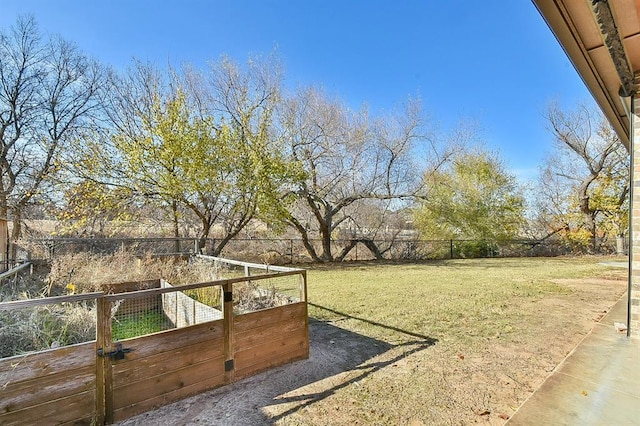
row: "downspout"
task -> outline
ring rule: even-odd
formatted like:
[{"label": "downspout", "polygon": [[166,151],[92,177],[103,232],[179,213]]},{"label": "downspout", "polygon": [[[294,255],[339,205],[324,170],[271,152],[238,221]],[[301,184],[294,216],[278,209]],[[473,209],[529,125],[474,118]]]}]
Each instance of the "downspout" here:
[{"label": "downspout", "polygon": [[631,89],[620,87],[619,94],[625,113],[629,120],[629,151],[630,155],[629,178],[629,221],[628,230],[629,235],[628,258],[628,277],[627,300],[627,316],[626,320],[627,328],[626,336],[631,337],[631,315],[632,305],[633,267],[633,215],[634,185],[635,178],[634,167],[635,155],[634,157],[635,141],[635,124],[636,120],[634,120],[636,96],[638,85],[635,84],[635,75],[633,81],[634,85]]},{"label": "downspout", "polygon": [[631,314],[632,304],[633,264],[633,208],[634,186],[634,122],[633,116],[634,104],[634,96],[621,98],[625,108],[629,106],[629,111],[627,112],[630,122],[629,148],[630,154],[629,179],[629,213],[628,218],[629,222],[628,229],[629,236],[628,257],[628,277],[627,300],[627,317],[626,321],[627,329],[627,337],[631,337]]}]

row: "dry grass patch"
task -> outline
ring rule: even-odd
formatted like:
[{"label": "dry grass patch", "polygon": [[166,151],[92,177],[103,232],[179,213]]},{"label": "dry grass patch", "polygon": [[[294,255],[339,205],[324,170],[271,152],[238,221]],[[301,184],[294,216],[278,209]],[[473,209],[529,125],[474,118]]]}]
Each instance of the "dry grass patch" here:
[{"label": "dry grass patch", "polygon": [[75,292],[80,293],[96,291],[102,291],[103,285],[124,282],[151,280],[162,278],[175,285],[216,280],[215,272],[210,263],[202,262],[188,262],[183,259],[141,257],[125,250],[109,256],[89,253],[78,253],[57,257],[53,260],[50,272],[46,280],[51,293],[67,290],[72,285]]}]

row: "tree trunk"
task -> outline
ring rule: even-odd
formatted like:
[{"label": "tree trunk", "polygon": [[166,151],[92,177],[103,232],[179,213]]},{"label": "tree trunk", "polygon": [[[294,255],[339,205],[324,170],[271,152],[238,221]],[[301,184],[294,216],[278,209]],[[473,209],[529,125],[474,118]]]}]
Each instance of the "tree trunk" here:
[{"label": "tree trunk", "polygon": [[309,238],[309,236],[303,224],[302,224],[293,217],[289,217],[287,220],[289,224],[293,225],[293,226],[300,234],[303,245],[314,262],[322,262]]},{"label": "tree trunk", "polygon": [[329,225],[330,220],[325,220],[325,222],[320,224],[320,235],[322,246],[322,251],[320,257],[323,261],[328,261],[330,262],[334,260],[332,255],[331,238],[331,228]]},{"label": "tree trunk", "polygon": [[[206,248],[206,241],[209,236],[211,228],[211,223],[203,218],[201,222],[202,222],[202,230],[199,241],[199,249],[200,253],[205,254]],[[214,257],[219,254],[215,252],[215,248],[216,247],[212,248]]]},{"label": "tree trunk", "polygon": [[323,260],[317,253],[307,234],[305,233],[300,235],[302,236],[301,237],[303,245],[314,262],[322,262]]},{"label": "tree trunk", "polygon": [[377,260],[381,260],[384,258],[382,253],[373,240],[369,239],[365,239],[360,241],[361,242],[372,252]]},{"label": "tree trunk", "polygon": [[616,238],[616,254],[619,255],[624,255],[626,254],[625,249],[625,243],[624,245],[625,240],[622,235],[621,237],[619,234]]},{"label": "tree trunk", "polygon": [[10,241],[9,259],[15,261],[17,257],[17,243],[21,234],[21,215],[19,211],[14,211],[14,216],[12,222],[13,225],[12,230]]},{"label": "tree trunk", "polygon": [[179,237],[180,237],[179,229],[178,212],[177,203],[174,199],[171,206],[172,214],[173,228],[175,241],[174,242],[174,252],[179,254],[181,249]]},{"label": "tree trunk", "polygon": [[579,208],[584,217],[585,223],[585,227],[589,233],[589,243],[588,250],[592,253],[596,253],[597,248],[596,235],[596,218],[597,212],[591,208],[590,202],[590,198],[588,194],[589,187],[596,177],[597,176],[591,175],[583,181],[580,187],[580,191]]},{"label": "tree trunk", "polygon": [[335,259],[336,260],[340,262],[344,261],[344,260],[350,251],[357,245],[358,241],[359,240],[353,239],[344,247],[340,253]]},{"label": "tree trunk", "polygon": [[594,254],[598,251],[597,247],[596,228],[596,222],[595,217],[597,213],[593,212],[590,214],[586,215],[587,221],[587,227],[590,235],[589,248],[590,252]]}]

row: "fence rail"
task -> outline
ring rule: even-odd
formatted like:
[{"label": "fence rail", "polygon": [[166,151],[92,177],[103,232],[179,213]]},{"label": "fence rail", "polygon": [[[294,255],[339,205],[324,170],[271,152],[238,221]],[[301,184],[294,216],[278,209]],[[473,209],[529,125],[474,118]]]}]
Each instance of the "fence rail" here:
[{"label": "fence rail", "polygon": [[12,276],[14,277],[22,271],[26,269],[27,268],[32,266],[30,262],[25,261],[21,263],[15,262],[17,266],[14,266],[8,270],[4,272],[0,273],[0,282],[4,279]]}]

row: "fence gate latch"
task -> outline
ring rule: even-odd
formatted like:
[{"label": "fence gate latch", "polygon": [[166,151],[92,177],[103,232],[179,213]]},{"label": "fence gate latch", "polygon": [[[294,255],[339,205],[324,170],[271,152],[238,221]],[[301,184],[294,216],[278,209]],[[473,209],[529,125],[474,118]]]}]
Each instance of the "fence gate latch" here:
[{"label": "fence gate latch", "polygon": [[117,343],[115,350],[105,353],[102,347],[97,350],[97,355],[101,357],[108,357],[114,360],[120,360],[125,359],[125,354],[134,351],[130,348],[123,348],[121,343]]}]

